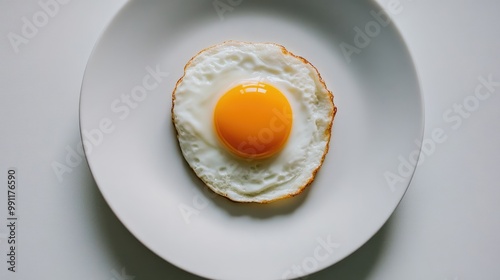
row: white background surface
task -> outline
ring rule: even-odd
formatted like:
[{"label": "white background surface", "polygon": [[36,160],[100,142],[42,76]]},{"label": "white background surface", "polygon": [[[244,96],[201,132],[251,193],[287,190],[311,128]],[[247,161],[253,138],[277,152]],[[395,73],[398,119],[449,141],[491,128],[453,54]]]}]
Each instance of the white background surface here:
[{"label": "white background surface", "polygon": [[[37,1],[0,0],[0,176],[5,177],[8,167],[16,167],[19,175],[18,212],[18,273],[7,272],[6,255],[6,179],[0,179],[0,279],[174,279],[193,279],[197,278],[166,263],[141,245],[117,220],[100,195],[85,162],[80,163],[59,182],[50,164],[66,161],[67,147],[74,148],[79,143],[78,110],[80,85],[87,60],[100,33],[125,1],[69,1],[25,44],[20,45],[17,54],[7,38],[10,31],[21,35],[22,17],[30,18],[41,9]],[[500,83],[500,35],[498,30],[500,5],[498,1],[419,1],[401,0],[402,10],[394,19],[409,47],[419,75],[426,108],[426,138],[437,128],[443,129],[449,138],[426,157],[418,169],[408,192],[388,224],[362,248],[342,262],[308,279],[416,279],[460,280],[469,279],[499,279],[500,243],[497,238],[500,234],[500,150],[497,145],[500,141],[500,86],[458,125],[443,118],[443,114],[472,96],[479,83],[478,78],[491,76]],[[389,1],[378,1],[383,7]]]}]

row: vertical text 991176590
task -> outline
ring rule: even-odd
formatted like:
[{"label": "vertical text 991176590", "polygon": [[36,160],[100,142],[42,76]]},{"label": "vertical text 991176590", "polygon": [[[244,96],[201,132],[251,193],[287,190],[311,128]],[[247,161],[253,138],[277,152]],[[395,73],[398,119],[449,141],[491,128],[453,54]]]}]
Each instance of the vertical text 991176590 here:
[{"label": "vertical text 991176590", "polygon": [[17,181],[17,173],[15,169],[9,169],[7,172],[7,218],[6,220],[8,232],[7,235],[7,269],[12,272],[16,272],[16,268],[17,252],[16,248],[19,244],[16,244],[16,239],[18,227],[18,220],[16,213],[17,207],[16,203]]}]

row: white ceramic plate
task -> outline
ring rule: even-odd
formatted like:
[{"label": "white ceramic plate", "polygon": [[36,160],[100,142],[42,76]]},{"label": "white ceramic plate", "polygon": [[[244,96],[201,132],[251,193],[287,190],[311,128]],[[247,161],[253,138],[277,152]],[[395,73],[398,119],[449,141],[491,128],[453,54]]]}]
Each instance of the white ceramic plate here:
[{"label": "white ceramic plate", "polygon": [[[185,1],[142,0],[129,2],[111,23],[96,46],[87,67],[82,88],[80,110],[82,136],[88,161],[93,175],[105,199],[121,221],[144,245],[166,260],[194,274],[217,279],[281,279],[298,277],[328,267],[349,255],[373,236],[387,220],[400,201],[409,184],[414,168],[397,170],[401,160],[419,149],[414,140],[422,138],[423,110],[416,74],[405,44],[392,24],[385,26],[370,13],[382,10],[370,1],[198,1]],[[188,167],[179,150],[171,120],[171,92],[187,61],[201,49],[230,39],[250,41],[269,41],[281,44],[293,52],[306,58],[315,65],[334,94],[338,111],[335,121],[330,151],[314,183],[300,196],[267,205],[241,204],[233,203],[208,191]],[[368,29],[370,36],[364,47],[354,28]],[[348,44],[358,49],[348,60],[341,49]],[[386,179],[387,171],[401,177],[391,186]],[[221,9],[218,13],[214,3]]]}]

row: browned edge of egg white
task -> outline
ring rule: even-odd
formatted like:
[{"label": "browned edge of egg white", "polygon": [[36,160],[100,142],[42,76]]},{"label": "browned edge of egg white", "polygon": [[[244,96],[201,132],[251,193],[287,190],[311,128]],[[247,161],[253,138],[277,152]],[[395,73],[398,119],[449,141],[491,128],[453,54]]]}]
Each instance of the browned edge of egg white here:
[{"label": "browned edge of egg white", "polygon": [[[227,196],[227,194],[219,192],[208,186],[207,182],[197,176],[196,177],[202,181],[209,189],[232,202],[243,203],[251,203],[266,204],[280,200],[296,196],[304,191],[314,180],[317,173],[323,164],[326,156],[330,148],[331,132],[335,116],[337,112],[337,108],[334,103],[334,95],[327,87],[321,75],[315,66],[306,59],[304,57],[296,55],[289,51],[282,45],[271,42],[262,42],[258,43],[242,41],[229,40],[222,43],[210,46],[201,50],[188,61],[184,67],[184,71],[182,76],[176,83],[172,93],[171,119],[176,131],[176,138],[178,139],[178,133],[174,118],[175,94],[178,86],[185,76],[187,68],[191,65],[194,59],[204,52],[228,43],[243,44],[269,44],[274,45],[280,48],[283,54],[292,56],[311,66],[318,76],[320,82],[329,94],[330,103],[333,107],[330,116],[330,122],[328,127],[325,132],[328,139],[319,165],[314,169],[309,180],[294,193],[285,195],[272,200],[254,201],[241,201],[233,200]],[[192,170],[195,174],[194,170]]]}]

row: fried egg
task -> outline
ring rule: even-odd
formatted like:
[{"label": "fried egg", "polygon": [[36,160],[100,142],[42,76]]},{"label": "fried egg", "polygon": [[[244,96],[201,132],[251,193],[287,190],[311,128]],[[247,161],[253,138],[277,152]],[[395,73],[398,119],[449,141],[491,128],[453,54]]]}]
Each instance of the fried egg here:
[{"label": "fried egg", "polygon": [[336,112],[332,94],[327,88],[319,73],[307,60],[291,53],[282,46],[272,43],[253,43],[229,41],[203,50],[193,57],[184,68],[184,74],[176,84],[172,98],[172,119],[175,127],[180,148],[185,159],[198,177],[213,191],[234,201],[266,203],[299,194],[312,182],[328,151],[333,119]]}]

